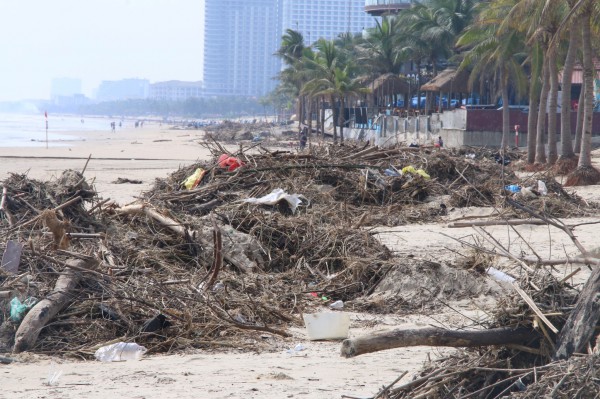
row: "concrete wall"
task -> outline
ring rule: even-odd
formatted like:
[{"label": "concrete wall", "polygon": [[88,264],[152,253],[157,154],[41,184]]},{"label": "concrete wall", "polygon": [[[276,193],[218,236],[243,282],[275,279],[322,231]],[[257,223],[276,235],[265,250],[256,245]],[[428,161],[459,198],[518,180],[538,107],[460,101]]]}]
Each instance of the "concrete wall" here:
[{"label": "concrete wall", "polygon": [[[424,116],[403,118],[396,116],[389,116],[381,115],[374,118],[374,129],[364,129],[361,134],[359,129],[347,129],[346,137],[361,140],[368,140],[376,145],[385,146],[416,143],[423,145],[434,143],[438,136],[442,137],[446,147],[475,146],[500,147],[502,134],[501,110],[473,110],[455,109],[433,114],[429,116]],[[519,124],[518,145],[522,147],[526,145],[527,138],[526,129],[526,113],[516,110],[511,110],[511,129],[508,140],[510,146],[516,146],[514,124]],[[600,113],[594,113],[593,134],[600,135],[600,118],[597,124],[595,119],[600,117]]]}]

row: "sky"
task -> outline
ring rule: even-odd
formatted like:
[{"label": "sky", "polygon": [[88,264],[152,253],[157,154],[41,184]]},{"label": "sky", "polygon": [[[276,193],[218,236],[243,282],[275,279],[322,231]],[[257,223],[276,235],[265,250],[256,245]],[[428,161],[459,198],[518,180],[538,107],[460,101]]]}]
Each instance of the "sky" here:
[{"label": "sky", "polygon": [[147,79],[151,82],[171,80],[196,81],[202,80],[204,0],[0,0],[0,102],[27,99],[49,99],[52,78],[70,78],[81,79],[83,93],[90,98],[102,80],[116,80],[130,78]]}]

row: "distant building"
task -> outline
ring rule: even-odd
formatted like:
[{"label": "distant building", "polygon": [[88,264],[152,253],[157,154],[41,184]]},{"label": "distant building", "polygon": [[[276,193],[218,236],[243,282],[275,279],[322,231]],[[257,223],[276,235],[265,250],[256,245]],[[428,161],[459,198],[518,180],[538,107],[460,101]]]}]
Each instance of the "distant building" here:
[{"label": "distant building", "polygon": [[276,84],[276,77],[282,67],[280,59],[274,55],[280,47],[281,38],[287,29],[297,30],[302,33],[307,44],[314,42],[320,38],[333,39],[343,32],[360,33],[364,29],[375,25],[375,19],[364,12],[365,0],[205,0],[204,21],[204,96],[262,96],[272,91]]},{"label": "distant building", "polygon": [[404,9],[410,8],[414,0],[364,0],[364,8],[365,12],[373,16],[380,16],[390,14],[395,14]]},{"label": "distant building", "polygon": [[275,86],[274,78],[280,68],[280,61],[273,55],[278,48],[281,36],[280,9],[280,0],[205,0],[204,73],[205,96],[263,96],[272,90]]},{"label": "distant building", "polygon": [[123,80],[111,81],[102,81],[96,93],[96,99],[99,101],[116,101],[132,99],[143,99],[148,97],[149,91],[149,81],[145,79],[121,79]]},{"label": "distant building", "polygon": [[192,98],[198,98],[203,96],[203,87],[202,82],[189,82],[174,80],[171,81],[151,83],[149,89],[149,98],[158,100],[177,101],[183,101]]},{"label": "distant building", "polygon": [[51,82],[51,99],[54,100],[60,97],[69,97],[82,94],[82,83],[81,79],[67,78],[54,78]]},{"label": "distant building", "polygon": [[365,13],[365,0],[359,0],[281,0],[283,6],[282,21],[282,34],[288,29],[296,30],[303,34],[306,43],[311,44],[322,38],[329,40],[336,39],[341,33],[360,33],[366,28],[375,26],[375,18]]}]

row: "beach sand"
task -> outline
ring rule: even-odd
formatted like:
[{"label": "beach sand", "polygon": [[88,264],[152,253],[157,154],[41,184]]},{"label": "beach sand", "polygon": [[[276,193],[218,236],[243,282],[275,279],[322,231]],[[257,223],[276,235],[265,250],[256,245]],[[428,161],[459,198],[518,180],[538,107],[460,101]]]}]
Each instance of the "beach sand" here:
[{"label": "beach sand", "polygon": [[[305,329],[295,327],[292,338],[267,338],[277,341],[278,350],[266,353],[249,353],[231,349],[220,352],[199,350],[182,354],[145,356],[141,361],[105,363],[48,357],[24,353],[14,356],[19,362],[0,366],[1,382],[0,397],[13,398],[257,398],[267,399],[296,398],[310,399],[352,397],[372,397],[383,386],[389,384],[405,371],[409,372],[399,383],[409,381],[424,361],[448,354],[454,350],[425,347],[393,349],[349,359],[340,358],[340,342],[309,341]],[[26,173],[32,178],[46,180],[60,175],[64,169],[82,170],[90,154],[91,158],[84,174],[103,198],[110,198],[123,205],[135,200],[139,193],[150,188],[157,177],[165,177],[180,167],[208,157],[210,153],[198,144],[203,132],[195,130],[172,130],[165,126],[145,124],[143,129],[124,129],[112,134],[109,130],[87,134],[86,139],[57,143],[61,147],[13,148],[0,148],[0,178],[5,179],[8,173]],[[452,237],[459,238],[474,234],[471,229],[449,229],[445,223],[403,226],[382,229],[380,239],[393,251],[424,259],[444,262],[454,257],[461,247]],[[387,316],[351,313],[350,337],[401,328],[434,326],[458,327],[472,323],[468,318],[486,317],[482,309],[488,298],[474,298],[451,304],[453,308],[435,315]],[[543,226],[518,226],[521,235],[530,240],[543,256],[559,257],[576,253],[572,242],[559,231]],[[578,227],[577,236],[585,246],[597,246],[597,228],[593,225]],[[490,212],[481,208],[451,211],[446,221]],[[502,242],[514,242],[515,238],[506,227],[493,227],[494,235]],[[581,190],[587,200],[600,201],[600,186],[593,186]],[[118,177],[143,180],[141,185],[113,183]],[[579,281],[584,281],[588,270],[584,270],[576,276]],[[302,344],[302,351],[285,350]]]},{"label": "beach sand", "polygon": [[[80,133],[60,133],[61,136],[70,135],[74,138],[68,141],[52,141],[51,134],[49,149],[42,143],[35,147],[0,147],[0,179],[5,179],[8,173],[23,173],[34,179],[49,180],[59,176],[65,169],[83,170],[89,156],[91,157],[84,174],[88,182],[92,182],[103,198],[110,198],[123,205],[132,201],[143,191],[150,189],[156,177],[165,177],[180,167],[210,157],[210,153],[198,144],[203,134],[201,130],[186,130],[172,129],[167,125],[146,122],[143,128],[118,128],[114,133],[109,130],[86,132],[83,141]],[[143,184],[114,184],[118,177],[134,180],[141,180]]]}]

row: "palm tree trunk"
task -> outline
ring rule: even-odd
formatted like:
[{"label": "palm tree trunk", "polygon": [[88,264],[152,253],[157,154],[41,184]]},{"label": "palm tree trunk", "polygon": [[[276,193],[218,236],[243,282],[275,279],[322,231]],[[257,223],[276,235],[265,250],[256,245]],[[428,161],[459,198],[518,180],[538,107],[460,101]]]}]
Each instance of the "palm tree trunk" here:
[{"label": "palm tree trunk", "polygon": [[[502,89],[501,87],[503,105],[502,110],[502,132],[501,147],[503,151],[505,150],[508,145],[508,141],[510,130],[510,125],[509,118],[510,120],[509,105],[509,97],[508,90],[507,77],[503,76],[501,78]],[[505,70],[500,73],[506,73]]]},{"label": "palm tree trunk", "polygon": [[585,91],[585,81],[583,81],[581,86],[580,95],[578,101],[578,107],[576,125],[576,131],[574,148],[574,152],[579,154],[581,151],[581,147],[583,127],[584,113]]},{"label": "palm tree trunk", "polygon": [[314,101],[311,97],[307,97],[308,105],[308,116],[307,120],[308,128],[308,135],[307,140],[308,138],[309,148],[310,146],[310,142],[312,134],[313,120],[312,116],[313,116]]},{"label": "palm tree trunk", "polygon": [[333,129],[333,138],[334,144],[337,144],[338,140],[337,135],[337,121],[335,120],[335,116],[334,107],[335,109],[334,102],[335,100],[333,95],[330,96],[331,106],[332,115]]},{"label": "palm tree trunk", "polygon": [[343,146],[344,142],[344,127],[345,123],[344,112],[344,97],[340,95],[340,106],[339,115],[340,135],[340,142]]},{"label": "palm tree trunk", "polygon": [[594,68],[592,60],[591,28],[590,25],[591,21],[589,12],[583,18],[582,29],[583,65],[584,79],[585,85],[584,106],[583,132],[578,167],[591,167],[592,120],[593,116],[593,111],[594,95],[593,90]]},{"label": "palm tree trunk", "polygon": [[320,117],[321,119],[321,137],[324,141],[325,137],[325,96],[322,96],[321,99]]},{"label": "palm tree trunk", "polygon": [[557,111],[558,89],[558,74],[556,62],[556,52],[551,50],[548,55],[550,82],[550,90],[549,95],[550,95],[548,111],[548,163],[551,165],[555,164],[558,158],[557,143]]},{"label": "palm tree trunk", "polygon": [[[530,84],[529,100],[529,104],[530,104],[528,116],[527,131],[527,163],[532,165],[535,161],[536,151],[537,130],[536,125],[538,114],[538,109],[537,105],[539,100],[539,85],[535,83]],[[536,78],[532,76],[532,82]]]},{"label": "palm tree trunk", "polygon": [[542,77],[542,85],[539,104],[537,123],[536,152],[535,163],[545,164],[547,160],[546,155],[544,139],[545,134],[547,107],[547,102],[549,87],[549,71],[547,59],[544,59]]},{"label": "palm tree trunk", "polygon": [[[572,74],[574,67],[576,58],[576,54],[580,45],[580,33],[578,29],[570,29],[569,45],[563,69],[562,84],[561,115],[561,159],[571,159],[575,157],[573,149],[572,133],[571,128],[571,100]],[[580,19],[576,18],[574,26],[580,26]]]},{"label": "palm tree trunk", "polygon": [[316,115],[316,132],[317,137],[318,137],[320,130],[321,132],[320,119],[320,114],[319,110],[320,110],[321,101],[320,97],[316,97],[315,101]]}]

